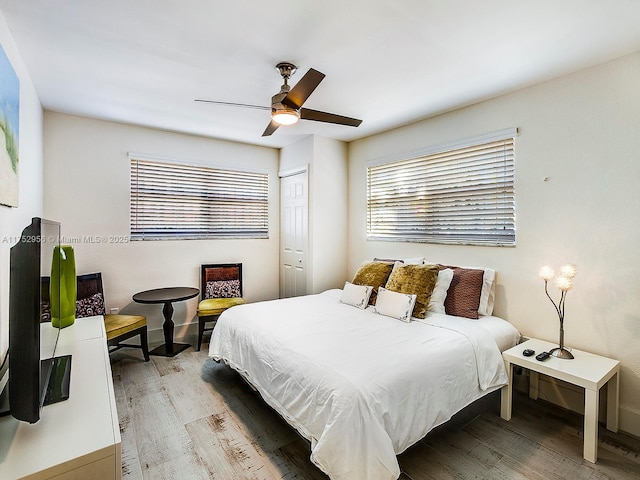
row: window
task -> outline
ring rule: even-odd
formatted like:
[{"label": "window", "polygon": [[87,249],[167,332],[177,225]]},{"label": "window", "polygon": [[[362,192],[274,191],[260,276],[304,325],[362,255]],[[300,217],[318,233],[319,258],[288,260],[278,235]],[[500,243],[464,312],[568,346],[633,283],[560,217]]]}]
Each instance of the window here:
[{"label": "window", "polygon": [[131,158],[131,188],[130,227],[132,240],[231,238],[268,238],[268,174],[225,170],[211,167],[177,164],[137,158]]},{"label": "window", "polygon": [[367,235],[369,239],[417,242],[476,245],[515,245],[514,143],[515,129],[509,129],[510,137],[504,138],[504,132],[499,132],[503,138],[487,140],[487,135],[480,141],[465,142],[462,146],[434,149],[428,153],[421,153],[408,159],[367,167]]}]

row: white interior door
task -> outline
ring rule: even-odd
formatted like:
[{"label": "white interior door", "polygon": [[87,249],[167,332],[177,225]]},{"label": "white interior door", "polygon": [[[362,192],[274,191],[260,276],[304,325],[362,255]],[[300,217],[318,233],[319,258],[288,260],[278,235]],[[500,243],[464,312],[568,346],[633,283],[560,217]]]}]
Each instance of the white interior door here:
[{"label": "white interior door", "polygon": [[280,258],[280,297],[284,298],[303,295],[307,294],[307,261],[308,239],[308,176],[306,171],[296,174],[282,177],[280,181],[281,201],[280,230],[281,247]]}]

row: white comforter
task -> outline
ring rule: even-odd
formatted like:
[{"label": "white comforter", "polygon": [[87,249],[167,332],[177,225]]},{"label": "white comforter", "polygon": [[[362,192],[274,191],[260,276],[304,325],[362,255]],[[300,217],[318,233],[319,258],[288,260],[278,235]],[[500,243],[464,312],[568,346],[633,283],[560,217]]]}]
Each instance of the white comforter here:
[{"label": "white comforter", "polygon": [[265,400],[305,437],[311,441],[311,460],[334,480],[395,480],[400,474],[396,456],[462,408],[488,392],[508,382],[500,352],[493,338],[476,322],[456,317],[436,314],[408,323],[340,303],[341,290],[331,290],[321,294],[238,306],[228,310],[219,318],[211,339],[209,354],[216,361],[222,360],[239,372],[258,390]]}]

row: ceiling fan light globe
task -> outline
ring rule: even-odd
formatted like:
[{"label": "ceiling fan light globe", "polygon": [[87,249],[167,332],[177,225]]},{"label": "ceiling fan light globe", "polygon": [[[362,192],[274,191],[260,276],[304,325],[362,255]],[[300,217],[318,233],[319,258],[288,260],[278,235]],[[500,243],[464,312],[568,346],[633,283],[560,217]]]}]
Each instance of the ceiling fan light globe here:
[{"label": "ceiling fan light globe", "polygon": [[293,114],[289,113],[277,113],[272,115],[272,119],[277,123],[281,125],[292,125],[296,123],[300,119]]},{"label": "ceiling fan light globe", "polygon": [[273,108],[271,114],[273,121],[281,125],[291,125],[296,123],[300,119],[300,114],[298,110],[285,106],[281,104],[282,106],[277,108]]}]

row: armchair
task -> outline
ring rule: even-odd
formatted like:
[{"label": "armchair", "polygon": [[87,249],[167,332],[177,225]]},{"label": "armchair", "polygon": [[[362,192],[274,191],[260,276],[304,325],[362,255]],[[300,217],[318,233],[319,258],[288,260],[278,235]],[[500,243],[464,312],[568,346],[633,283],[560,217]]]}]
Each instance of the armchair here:
[{"label": "armchair", "polygon": [[246,303],[242,297],[243,293],[242,280],[242,263],[230,263],[228,264],[209,264],[201,265],[201,299],[199,303],[197,313],[199,326],[197,350],[200,350],[203,337],[205,331],[212,331],[214,327],[206,327],[206,323],[215,322],[224,311],[231,307]]}]

